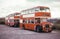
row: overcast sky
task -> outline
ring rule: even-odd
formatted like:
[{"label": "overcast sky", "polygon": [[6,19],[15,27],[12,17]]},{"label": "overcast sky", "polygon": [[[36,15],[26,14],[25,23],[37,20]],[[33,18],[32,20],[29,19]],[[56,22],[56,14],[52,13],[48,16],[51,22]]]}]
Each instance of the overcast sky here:
[{"label": "overcast sky", "polygon": [[60,0],[0,0],[0,17],[4,17],[12,13],[16,12],[20,12],[21,10],[33,7],[40,6],[46,6],[50,7],[51,11],[52,18],[56,18],[60,17]]}]

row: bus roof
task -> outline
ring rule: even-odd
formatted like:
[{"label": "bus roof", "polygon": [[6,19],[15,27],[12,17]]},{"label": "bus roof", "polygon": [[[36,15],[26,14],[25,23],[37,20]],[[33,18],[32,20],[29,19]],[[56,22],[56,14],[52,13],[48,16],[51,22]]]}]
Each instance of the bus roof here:
[{"label": "bus roof", "polygon": [[35,7],[28,9],[23,10],[20,12],[24,11],[36,8],[50,8],[46,6],[36,6],[38,7]]},{"label": "bus roof", "polygon": [[19,15],[20,13],[19,12],[15,12],[15,13],[10,14],[7,16],[6,17],[14,16],[15,15]]}]

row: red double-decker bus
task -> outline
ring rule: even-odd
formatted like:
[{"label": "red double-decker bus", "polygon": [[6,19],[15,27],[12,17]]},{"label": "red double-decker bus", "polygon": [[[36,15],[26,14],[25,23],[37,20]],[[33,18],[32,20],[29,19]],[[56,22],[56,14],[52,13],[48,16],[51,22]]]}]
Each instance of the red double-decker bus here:
[{"label": "red double-decker bus", "polygon": [[10,26],[13,27],[19,27],[19,21],[20,13],[16,12],[16,13],[11,14],[5,17],[5,24]]},{"label": "red double-decker bus", "polygon": [[38,32],[42,31],[47,32],[51,32],[52,30],[52,23],[48,22],[47,19],[51,18],[51,15],[49,7],[41,6],[37,6],[39,7],[35,7],[21,11],[20,20],[20,28],[22,29],[26,29],[33,30]]}]

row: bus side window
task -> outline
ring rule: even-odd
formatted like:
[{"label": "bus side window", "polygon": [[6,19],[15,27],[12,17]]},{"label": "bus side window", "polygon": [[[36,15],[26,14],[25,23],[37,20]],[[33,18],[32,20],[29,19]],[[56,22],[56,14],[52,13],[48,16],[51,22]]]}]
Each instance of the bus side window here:
[{"label": "bus side window", "polygon": [[34,20],[30,20],[30,23],[34,23]]},{"label": "bus side window", "polygon": [[27,20],[23,20],[23,23],[27,23]]},{"label": "bus side window", "polygon": [[27,21],[25,20],[23,20],[23,23],[27,23]]},{"label": "bus side window", "polygon": [[30,23],[30,20],[28,20],[28,23]]}]

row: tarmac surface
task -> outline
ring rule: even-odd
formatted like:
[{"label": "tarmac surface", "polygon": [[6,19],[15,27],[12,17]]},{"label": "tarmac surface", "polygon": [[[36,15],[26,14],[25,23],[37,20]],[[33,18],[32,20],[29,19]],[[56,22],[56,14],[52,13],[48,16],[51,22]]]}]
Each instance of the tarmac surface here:
[{"label": "tarmac surface", "polygon": [[21,30],[20,28],[10,27],[5,25],[1,25],[0,23],[0,39],[60,39],[60,31],[55,30],[50,33],[46,33],[40,32],[40,33],[28,30]]}]

